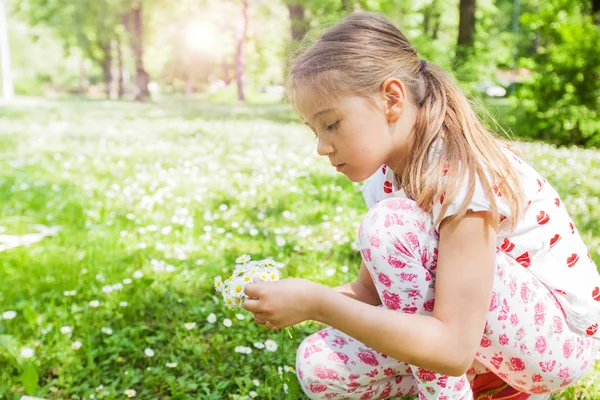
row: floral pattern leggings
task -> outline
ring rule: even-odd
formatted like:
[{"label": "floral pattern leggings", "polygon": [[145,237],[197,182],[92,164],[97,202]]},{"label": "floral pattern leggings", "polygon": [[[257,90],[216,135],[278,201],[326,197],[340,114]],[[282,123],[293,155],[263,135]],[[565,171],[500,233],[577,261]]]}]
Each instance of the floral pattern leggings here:
[{"label": "floral pattern leggings", "polygon": [[[527,393],[541,394],[560,390],[579,379],[592,365],[599,345],[596,340],[574,331],[568,327],[561,307],[549,289],[538,281],[534,275],[498,249],[492,295],[486,325],[473,366],[465,375],[457,377],[446,376],[393,359],[330,327],[307,337],[298,348],[296,362],[297,375],[304,392],[311,399],[379,399],[418,394],[420,399],[473,399],[470,383],[476,374],[492,371],[512,386]],[[408,199],[388,198],[374,205],[365,216],[359,231],[359,239],[362,255],[382,302],[383,307],[405,313],[430,315],[433,310],[438,241],[439,237],[430,215],[420,210],[414,202]]]}]

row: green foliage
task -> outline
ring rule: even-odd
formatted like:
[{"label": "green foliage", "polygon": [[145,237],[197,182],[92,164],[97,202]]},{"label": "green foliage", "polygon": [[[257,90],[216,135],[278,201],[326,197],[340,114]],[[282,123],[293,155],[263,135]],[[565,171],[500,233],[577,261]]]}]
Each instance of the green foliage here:
[{"label": "green foliage", "polygon": [[520,60],[521,65],[532,72],[532,76],[521,84],[516,93],[515,111],[518,115],[518,135],[563,145],[600,146],[600,53],[597,48],[600,41],[600,25],[594,24],[591,16],[583,13],[578,2],[563,0],[545,2],[535,13],[528,13],[522,16],[522,23],[531,29],[538,41],[534,54]]}]

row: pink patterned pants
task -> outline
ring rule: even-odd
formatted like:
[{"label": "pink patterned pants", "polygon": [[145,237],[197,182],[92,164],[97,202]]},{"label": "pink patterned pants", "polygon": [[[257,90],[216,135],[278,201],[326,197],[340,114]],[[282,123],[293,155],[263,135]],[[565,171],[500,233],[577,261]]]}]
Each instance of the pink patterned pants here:
[{"label": "pink patterned pants", "polygon": [[[498,249],[492,296],[486,325],[473,367],[464,376],[450,377],[393,359],[330,327],[307,337],[298,348],[296,362],[297,375],[304,392],[310,399],[380,399],[418,394],[420,399],[473,399],[470,383],[476,373],[492,371],[512,386],[528,393],[542,394],[560,390],[579,379],[592,364],[599,345],[595,340],[571,330],[566,323],[562,309],[549,289],[538,281],[533,274]],[[359,239],[363,258],[373,280],[384,307],[406,313],[430,315],[433,311],[438,241],[439,237],[430,215],[420,210],[414,202],[407,199],[390,198],[381,201],[372,207],[364,218],[359,231]]]}]

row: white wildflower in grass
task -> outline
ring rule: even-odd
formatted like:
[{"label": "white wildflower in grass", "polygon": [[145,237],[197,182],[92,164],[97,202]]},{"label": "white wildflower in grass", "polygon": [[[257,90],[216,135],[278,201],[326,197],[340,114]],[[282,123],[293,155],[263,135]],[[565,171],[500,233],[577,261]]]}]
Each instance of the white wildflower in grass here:
[{"label": "white wildflower in grass", "polygon": [[82,347],[82,343],[80,341],[77,341],[73,342],[71,346],[73,350],[78,350]]},{"label": "white wildflower in grass", "polygon": [[99,307],[99,303],[100,304],[98,300],[93,300],[91,301],[90,301],[89,305],[90,307],[95,308]]},{"label": "white wildflower in grass", "polygon": [[175,362],[168,362],[164,365],[168,368],[175,368],[178,364]]},{"label": "white wildflower in grass", "polygon": [[210,313],[207,318],[207,321],[212,324],[214,324],[217,320],[217,318],[215,314],[214,313]]},{"label": "white wildflower in grass", "polygon": [[256,398],[258,394],[256,394],[258,393],[254,391],[250,391],[249,394],[250,397],[252,398]]},{"label": "white wildflower in grass", "polygon": [[30,358],[34,356],[34,350],[30,348],[28,348],[24,347],[26,348],[21,348],[20,353],[21,357],[26,359]]},{"label": "white wildflower in grass", "polygon": [[61,326],[60,332],[66,335],[71,333],[72,332],[72,328],[69,326],[63,326],[62,328]]},{"label": "white wildflower in grass", "polygon": [[253,276],[257,276],[263,281],[275,281],[280,279],[277,263],[270,258],[260,261],[252,261],[249,255],[242,255],[236,259],[236,265],[230,277],[225,280],[219,275],[214,280],[214,285],[217,292],[221,293],[225,306],[230,309],[242,306],[247,297],[243,290],[245,286],[252,283]]},{"label": "white wildflower in grass", "polygon": [[252,382],[254,385],[258,387],[259,385],[260,387],[260,381],[257,379],[253,379]]},{"label": "white wildflower in grass", "polygon": [[105,285],[104,287],[103,285],[102,291],[105,293],[111,293],[113,291],[113,287],[110,285]]},{"label": "white wildflower in grass", "polygon": [[133,273],[133,278],[138,279],[142,278],[143,277],[143,273],[140,271],[138,270]]},{"label": "white wildflower in grass", "polygon": [[290,366],[286,365],[283,366],[285,367],[283,367],[286,372],[294,372],[294,368]]},{"label": "white wildflower in grass", "polygon": [[70,290],[72,291],[64,291],[63,294],[65,296],[72,296],[76,295],[77,292],[74,290]]},{"label": "white wildflower in grass", "polygon": [[112,335],[113,331],[111,328],[107,327],[102,327],[101,330],[101,332],[107,335]]},{"label": "white wildflower in grass", "polygon": [[286,394],[288,394],[288,386],[285,382],[283,385],[283,389]]},{"label": "white wildflower in grass", "polygon": [[100,385],[99,386],[95,388],[95,391],[98,393],[104,389],[104,387],[102,384]]},{"label": "white wildflower in grass", "polygon": [[17,313],[14,311],[7,311],[3,313],[2,314],[2,319],[6,320],[10,320],[16,317]]},{"label": "white wildflower in grass", "polygon": [[196,327],[196,323],[194,322],[189,322],[184,324],[184,327],[188,330],[194,329]]},{"label": "white wildflower in grass", "polygon": [[156,354],[155,353],[152,349],[148,348],[147,347],[144,351],[145,355],[148,357],[152,357]]},{"label": "white wildflower in grass", "polygon": [[128,285],[132,283],[132,279],[130,278],[126,278],[122,280],[123,284]]},{"label": "white wildflower in grass", "polygon": [[122,307],[126,307],[128,306],[128,302],[126,301],[121,301],[120,303],[119,301],[119,306]]},{"label": "white wildflower in grass", "polygon": [[245,320],[246,316],[245,318],[245,315],[239,313],[235,315],[238,320]]},{"label": "white wildflower in grass", "polygon": [[265,346],[266,350],[273,352],[277,350],[278,346],[276,342],[270,339],[265,341]]},{"label": "white wildflower in grass", "polygon": [[265,345],[264,344],[259,342],[255,342],[254,345],[257,349],[264,349],[265,347]]},{"label": "white wildflower in grass", "polygon": [[229,327],[233,326],[232,325],[232,323],[231,319],[227,318],[223,321],[224,326]]},{"label": "white wildflower in grass", "polygon": [[137,392],[135,390],[131,389],[128,389],[124,391],[124,393],[127,397],[131,398],[135,397]]},{"label": "white wildflower in grass", "polygon": [[236,346],[234,350],[237,353],[246,354],[250,354],[252,353],[252,349],[250,347],[242,346]]}]

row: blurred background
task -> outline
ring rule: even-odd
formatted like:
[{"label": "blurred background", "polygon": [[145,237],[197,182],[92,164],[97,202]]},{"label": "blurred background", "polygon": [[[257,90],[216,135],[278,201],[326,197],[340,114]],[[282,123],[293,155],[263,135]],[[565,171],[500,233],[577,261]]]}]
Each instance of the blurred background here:
[{"label": "blurred background", "polygon": [[304,40],[317,37],[321,29],[356,9],[381,12],[396,23],[417,48],[422,57],[447,69],[471,93],[498,100],[491,102],[504,111],[509,110],[511,98],[517,102],[505,122],[513,126],[519,120],[517,134],[564,144],[590,146],[597,144],[600,120],[598,116],[598,91],[600,0],[479,0],[446,1],[436,0],[300,0],[178,1],[172,4],[162,0],[63,1],[59,0],[3,0],[0,31],[2,47],[2,84],[4,99],[16,95],[53,97],[74,94],[97,98],[145,101],[169,94],[203,94],[209,99],[223,101],[236,100],[254,103],[281,100],[283,82],[291,52]]},{"label": "blurred background", "polygon": [[[281,277],[302,277],[333,287],[355,279],[360,263],[356,233],[366,209],[359,184],[347,180],[316,154],[314,136],[284,101],[283,84],[293,53],[318,37],[321,31],[355,10],[378,11],[392,20],[417,48],[421,58],[446,68],[472,100],[478,113],[500,136],[508,132],[528,159],[559,192],[593,258],[600,263],[600,19],[600,0],[0,0],[0,399],[20,399],[26,394],[49,399],[250,399],[304,399],[295,374],[295,349],[306,336],[324,327],[308,321],[286,331],[270,331],[254,323],[249,312],[225,309],[213,286],[216,275],[228,276],[242,253],[258,260],[270,257],[282,264]],[[584,378],[552,399],[600,399],[600,363],[596,363]]]}]

